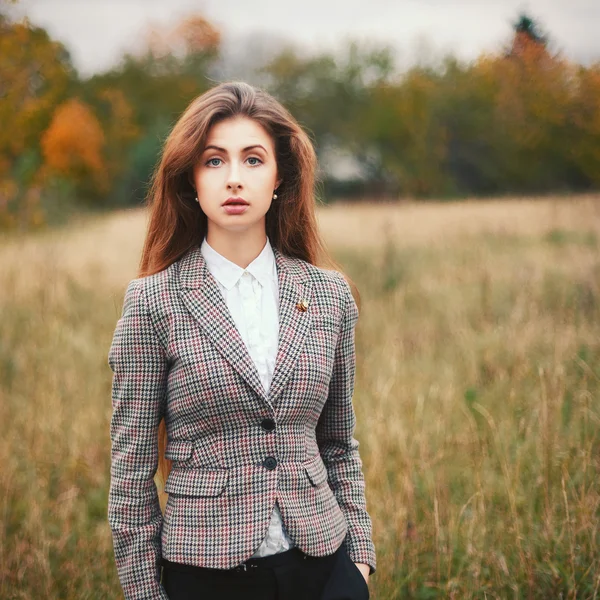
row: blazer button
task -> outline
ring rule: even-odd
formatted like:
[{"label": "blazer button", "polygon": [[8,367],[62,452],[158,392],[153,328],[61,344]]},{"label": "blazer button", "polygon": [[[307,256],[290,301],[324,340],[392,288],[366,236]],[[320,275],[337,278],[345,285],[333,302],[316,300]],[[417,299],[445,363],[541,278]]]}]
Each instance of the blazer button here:
[{"label": "blazer button", "polygon": [[275,424],[274,420],[269,418],[267,418],[260,422],[261,427],[265,430],[270,432],[274,430],[276,425]]},{"label": "blazer button", "polygon": [[273,457],[267,457],[263,462],[263,466],[267,469],[271,470],[275,469],[275,468],[277,464],[277,460]]}]

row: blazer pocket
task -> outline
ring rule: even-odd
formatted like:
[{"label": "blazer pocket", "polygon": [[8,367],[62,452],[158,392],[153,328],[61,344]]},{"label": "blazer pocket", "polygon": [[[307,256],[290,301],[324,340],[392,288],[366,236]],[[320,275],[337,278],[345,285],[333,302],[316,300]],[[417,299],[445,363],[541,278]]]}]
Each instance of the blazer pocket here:
[{"label": "blazer pocket", "polygon": [[190,458],[194,449],[194,443],[192,440],[178,439],[169,439],[165,449],[165,458],[174,461],[184,461]]},{"label": "blazer pocket", "polygon": [[189,469],[172,469],[169,474],[165,483],[164,492],[185,496],[208,497],[214,497],[220,495],[225,488],[229,477],[229,473],[228,469],[204,469],[193,468]]},{"label": "blazer pocket", "polygon": [[307,475],[312,484],[316,486],[327,481],[328,477],[327,470],[319,453],[317,455],[308,461],[303,463],[304,468]]}]

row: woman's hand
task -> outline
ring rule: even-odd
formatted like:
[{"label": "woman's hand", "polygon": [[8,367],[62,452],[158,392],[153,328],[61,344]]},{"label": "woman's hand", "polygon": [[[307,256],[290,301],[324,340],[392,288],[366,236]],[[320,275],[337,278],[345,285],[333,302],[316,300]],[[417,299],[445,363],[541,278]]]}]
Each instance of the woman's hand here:
[{"label": "woman's hand", "polygon": [[354,563],[361,572],[367,583],[368,584],[370,568],[369,565],[362,563]]}]

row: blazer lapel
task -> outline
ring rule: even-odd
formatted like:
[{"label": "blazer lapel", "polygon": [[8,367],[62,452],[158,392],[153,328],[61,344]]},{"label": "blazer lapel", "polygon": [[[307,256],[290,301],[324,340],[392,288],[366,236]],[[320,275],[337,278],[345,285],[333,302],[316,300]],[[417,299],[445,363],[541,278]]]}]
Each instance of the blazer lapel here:
[{"label": "blazer lapel", "polygon": [[[273,247],[277,265],[279,292],[279,335],[278,348],[273,375],[269,389],[268,399],[272,406],[284,387],[295,366],[311,327],[312,313],[312,282],[307,271],[294,259],[288,257]],[[306,300],[309,308],[303,313],[297,306],[301,300]]]},{"label": "blazer lapel", "polygon": [[[277,356],[273,375],[267,396],[255,365],[238,330],[216,281],[208,269],[198,245],[181,258],[179,276],[181,288],[180,293],[183,302],[188,310],[217,349],[246,382],[273,409],[274,401],[283,388],[295,365],[303,346],[304,339],[309,331],[312,314],[310,302],[312,294],[312,285],[306,272],[299,266],[295,260],[286,256],[273,247],[277,267],[279,291],[279,334]],[[309,301],[309,309],[304,312],[299,311],[296,304],[303,299]]]},{"label": "blazer lapel", "polygon": [[187,309],[196,320],[206,335],[223,356],[244,379],[261,397],[266,399],[266,394],[259,375],[233,319],[216,281],[208,269],[198,246],[196,246],[180,260],[180,278],[181,288],[180,295]]}]

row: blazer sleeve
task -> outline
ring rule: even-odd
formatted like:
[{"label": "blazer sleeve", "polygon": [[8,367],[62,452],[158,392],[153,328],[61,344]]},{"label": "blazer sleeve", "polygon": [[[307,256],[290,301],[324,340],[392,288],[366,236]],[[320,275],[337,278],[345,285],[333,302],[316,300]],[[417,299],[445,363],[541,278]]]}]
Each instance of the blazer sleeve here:
[{"label": "blazer sleeve", "polygon": [[111,450],[111,476],[108,505],[108,520],[112,531],[115,560],[121,585],[126,599],[169,600],[160,582],[161,536],[162,517],[157,490],[153,479],[158,465],[157,435],[159,423],[164,413],[168,365],[165,352],[158,340],[144,298],[141,279],[134,279],[128,284],[121,317],[117,324],[108,358],[109,365],[114,373],[112,387],[112,416],[110,424]]},{"label": "blazer sleeve", "polygon": [[366,508],[365,483],[358,448],[359,442],[353,437],[356,423],[356,419],[352,401],[355,379],[355,326],[358,319],[358,309],[349,285],[340,273],[345,297],[345,307],[342,325],[336,348],[332,376],[330,381],[328,398],[319,419],[316,429],[317,442],[325,465],[327,469],[329,483],[346,518],[348,529],[346,540],[346,548],[351,559],[355,562],[369,564],[371,574],[376,571],[376,558],[374,545],[372,539],[372,523]]}]

